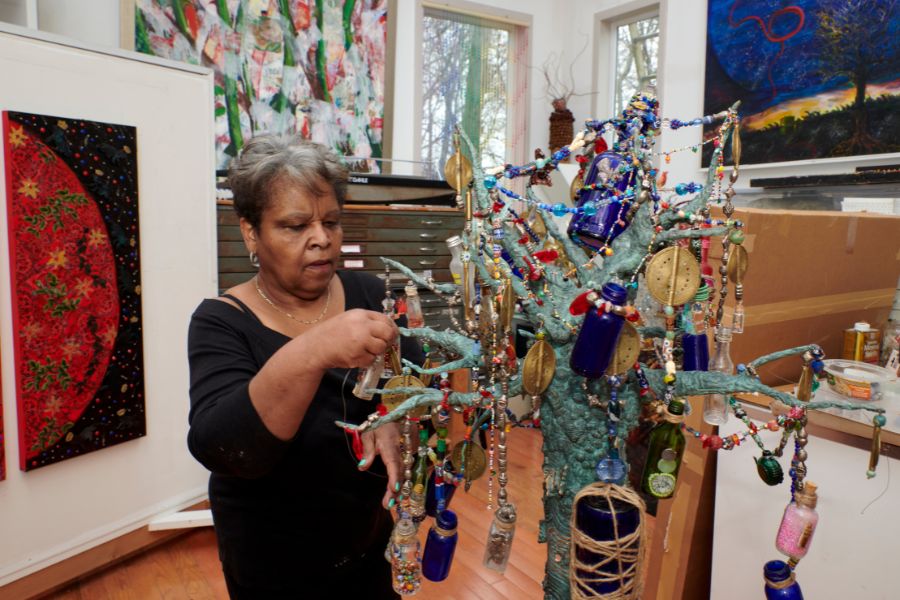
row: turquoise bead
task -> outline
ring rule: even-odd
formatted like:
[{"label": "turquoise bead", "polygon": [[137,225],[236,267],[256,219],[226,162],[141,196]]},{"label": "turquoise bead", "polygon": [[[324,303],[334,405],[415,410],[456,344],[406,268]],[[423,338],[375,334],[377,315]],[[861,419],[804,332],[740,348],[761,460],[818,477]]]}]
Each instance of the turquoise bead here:
[{"label": "turquoise bead", "polygon": [[555,216],[560,217],[564,216],[568,213],[567,208],[563,203],[558,203],[553,206],[552,211]]},{"label": "turquoise bead", "polygon": [[497,179],[493,176],[486,176],[484,179],[484,187],[489,190],[494,188],[497,184]]},{"label": "turquoise bead", "polygon": [[876,426],[880,427],[884,427],[886,424],[886,418],[883,414],[878,414],[873,418],[873,422]]},{"label": "turquoise bead", "polygon": [[676,185],[675,190],[676,194],[682,196],[680,195],[685,195],[688,191],[688,189],[686,185],[682,183],[680,183]]},{"label": "turquoise bead", "polygon": [[593,202],[587,202],[582,206],[583,213],[587,216],[592,216],[596,215],[597,211],[597,205]]},{"label": "turquoise bead", "polygon": [[670,306],[665,306],[664,311],[667,316],[671,316],[674,315],[674,307]]}]

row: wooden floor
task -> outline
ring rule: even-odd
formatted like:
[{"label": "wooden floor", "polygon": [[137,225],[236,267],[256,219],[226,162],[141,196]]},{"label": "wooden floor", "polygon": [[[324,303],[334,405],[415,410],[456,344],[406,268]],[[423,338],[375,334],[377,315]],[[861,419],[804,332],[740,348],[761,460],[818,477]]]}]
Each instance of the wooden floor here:
[{"label": "wooden floor", "polygon": [[[450,505],[459,517],[459,542],[449,578],[439,585],[425,580],[416,598],[423,600],[458,600],[533,599],[543,598],[541,585],[546,557],[546,546],[537,542],[538,523],[542,515],[542,460],[540,431],[531,429],[513,429],[509,436],[509,496],[518,508],[518,521],[512,555],[506,573],[500,574],[481,566],[488,531],[493,514],[487,510],[487,476],[476,482],[467,494],[459,489]],[[58,600],[227,600],[227,594],[217,555],[214,535],[211,527],[195,531],[126,561],[47,597]],[[423,527],[420,535],[424,541],[428,527]]]}]

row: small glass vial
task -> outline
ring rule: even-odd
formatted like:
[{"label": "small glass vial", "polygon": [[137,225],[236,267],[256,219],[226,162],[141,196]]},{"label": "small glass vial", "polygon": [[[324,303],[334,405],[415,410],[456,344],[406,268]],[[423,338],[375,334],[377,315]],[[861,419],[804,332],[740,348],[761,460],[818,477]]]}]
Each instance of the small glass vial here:
[{"label": "small glass vial", "polygon": [[[464,272],[462,256],[463,244],[461,236],[452,236],[446,240],[446,244],[451,253],[451,259],[449,266],[453,280],[456,285],[461,286],[463,282]],[[470,263],[466,274],[466,285],[462,293],[464,299],[470,303],[474,301],[475,295],[474,285],[475,265]]]},{"label": "small glass vial", "polygon": [[407,325],[410,328],[420,328],[425,326],[425,323],[421,303],[416,285],[411,281],[405,286]]},{"label": "small glass vial", "polygon": [[[732,332],[730,328],[722,326],[718,330],[715,337],[716,341],[715,353],[709,364],[709,371],[715,371],[730,374],[734,374],[734,364],[730,356],[730,343],[732,339]],[[728,405],[725,394],[710,394],[704,397],[703,420],[707,423],[713,425],[724,425],[728,419]]]},{"label": "small glass vial", "polygon": [[789,565],[780,560],[774,560],[766,563],[764,567],[765,588],[764,588],[766,600],[803,600],[802,592]]},{"label": "small glass vial", "polygon": [[453,511],[445,510],[438,513],[434,524],[429,531],[424,550],[422,564],[422,571],[425,578],[431,581],[440,582],[448,577],[458,539],[457,529],[457,517]]},{"label": "small glass vial", "polygon": [[483,563],[484,567],[503,573],[506,568],[510,555],[515,531],[516,515],[515,505],[508,503],[496,509],[489,533]]},{"label": "small glass vial", "polygon": [[353,395],[363,400],[372,400],[375,394],[368,390],[378,389],[379,382],[382,377],[384,370],[384,356],[383,354],[376,357],[375,361],[368,367],[364,370],[360,370],[356,385],[353,390]]},{"label": "small glass vial", "polygon": [[789,564],[793,566],[807,554],[818,520],[818,515],[815,509],[817,502],[817,485],[807,480],[802,490],[796,491],[794,501],[786,507],[776,540],[776,548],[783,554],[789,557]]},{"label": "small glass vial", "polygon": [[396,524],[393,532],[390,550],[392,573],[392,582],[394,591],[401,595],[413,595],[418,591],[421,585],[421,562],[419,558],[420,545],[417,538],[417,527],[410,519],[400,519]]}]

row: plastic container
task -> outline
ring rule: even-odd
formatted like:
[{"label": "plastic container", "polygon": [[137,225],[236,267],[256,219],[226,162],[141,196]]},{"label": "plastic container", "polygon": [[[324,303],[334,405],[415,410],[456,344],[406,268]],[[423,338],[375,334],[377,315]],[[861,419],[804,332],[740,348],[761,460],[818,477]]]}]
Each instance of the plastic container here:
[{"label": "plastic container", "polygon": [[857,400],[869,401],[882,399],[884,386],[897,380],[897,376],[888,369],[864,362],[841,359],[829,359],[824,361],[824,368],[827,381],[831,390],[845,397]]}]

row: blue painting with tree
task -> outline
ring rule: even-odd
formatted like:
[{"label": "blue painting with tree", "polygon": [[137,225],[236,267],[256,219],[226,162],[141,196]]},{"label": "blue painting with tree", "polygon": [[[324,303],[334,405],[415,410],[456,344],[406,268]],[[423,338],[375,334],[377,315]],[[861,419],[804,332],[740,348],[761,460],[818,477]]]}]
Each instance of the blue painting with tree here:
[{"label": "blue painting with tree", "polygon": [[706,113],[724,109],[738,98],[742,103],[742,132],[744,159],[747,164],[900,152],[900,7],[897,0],[714,0],[708,0],[705,105]]}]

